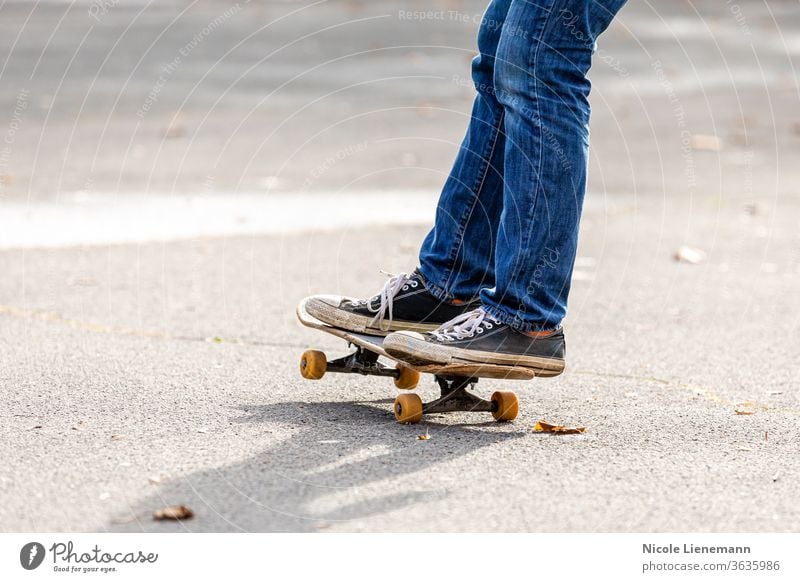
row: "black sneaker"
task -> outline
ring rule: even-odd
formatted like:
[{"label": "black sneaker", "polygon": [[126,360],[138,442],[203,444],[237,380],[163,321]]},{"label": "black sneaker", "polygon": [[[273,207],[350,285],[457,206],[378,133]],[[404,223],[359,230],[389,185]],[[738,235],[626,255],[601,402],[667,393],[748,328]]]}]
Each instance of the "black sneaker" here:
[{"label": "black sneaker", "polygon": [[456,318],[430,333],[399,332],[388,335],[384,342],[384,348],[389,354],[410,364],[420,366],[436,364],[488,364],[524,367],[534,370],[538,376],[557,376],[565,369],[565,341],[563,331],[559,329],[547,332],[523,333],[499,322],[479,307]]},{"label": "black sneaker", "polygon": [[427,290],[419,273],[416,271],[410,275],[402,273],[391,277],[377,294],[371,298],[361,300],[335,296],[315,296],[306,300],[306,312],[323,322],[335,327],[352,331],[374,335],[383,335],[401,330],[424,332],[435,330],[443,323],[475,308],[477,301],[448,303],[439,300]]}]

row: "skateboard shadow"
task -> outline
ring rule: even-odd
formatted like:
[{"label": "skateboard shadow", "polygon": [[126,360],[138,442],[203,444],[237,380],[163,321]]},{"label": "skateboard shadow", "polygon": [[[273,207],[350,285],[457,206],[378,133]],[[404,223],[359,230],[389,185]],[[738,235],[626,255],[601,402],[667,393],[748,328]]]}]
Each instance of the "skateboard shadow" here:
[{"label": "skateboard shadow", "polygon": [[[392,399],[357,402],[290,402],[240,407],[240,414],[230,420],[234,424],[255,425],[274,435],[275,444],[248,459],[217,468],[196,472],[158,486],[154,493],[137,504],[132,514],[109,524],[109,531],[135,532],[148,531],[225,531],[302,532],[325,531],[333,526],[350,531],[370,528],[370,520],[376,520],[375,529],[391,530],[391,512],[445,498],[464,476],[453,476],[452,488],[431,487],[423,477],[435,466],[471,453],[478,449],[525,436],[526,432],[519,427],[487,423],[457,425],[438,423],[435,415],[421,425],[400,425],[395,422],[390,406]],[[186,504],[194,510],[196,518],[182,522],[154,522],[150,516],[154,509],[171,504]],[[417,439],[427,431],[431,440]]]}]

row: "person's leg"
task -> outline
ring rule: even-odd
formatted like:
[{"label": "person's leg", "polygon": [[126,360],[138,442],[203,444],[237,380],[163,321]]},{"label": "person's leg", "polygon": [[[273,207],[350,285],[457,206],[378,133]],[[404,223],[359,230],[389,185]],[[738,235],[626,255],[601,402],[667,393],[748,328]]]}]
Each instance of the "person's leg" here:
[{"label": "person's leg", "polygon": [[497,98],[494,85],[495,73],[495,56],[503,28],[512,0],[492,0],[484,14],[478,34],[479,55],[472,62],[472,79],[478,93],[474,102],[470,122],[453,167],[443,188],[437,208],[435,225],[424,241],[419,254],[420,271],[429,290],[442,301],[475,298],[482,288],[494,286],[494,265],[495,243],[503,202],[503,177],[505,142],[502,130],[504,111]]},{"label": "person's leg", "polygon": [[481,300],[489,314],[520,331],[551,330],[558,327],[564,317],[577,245],[579,222],[586,185],[590,112],[588,100],[590,82],[586,77],[597,37],[604,31],[626,0],[514,0],[507,17],[496,60],[495,73],[496,94],[505,111],[505,134],[503,207],[495,253],[495,287],[481,291]]},{"label": "person's leg", "polygon": [[542,376],[555,376],[564,370],[565,342],[560,324],[564,315],[576,250],[578,227],[586,182],[590,82],[586,79],[596,38],[606,28],[625,0],[513,0],[505,21],[495,60],[494,80],[495,94],[504,111],[503,204],[494,259],[495,286],[480,292],[482,307],[464,314],[431,333],[421,334],[401,332],[388,335],[383,345],[388,353],[413,364],[489,364],[523,366]]}]

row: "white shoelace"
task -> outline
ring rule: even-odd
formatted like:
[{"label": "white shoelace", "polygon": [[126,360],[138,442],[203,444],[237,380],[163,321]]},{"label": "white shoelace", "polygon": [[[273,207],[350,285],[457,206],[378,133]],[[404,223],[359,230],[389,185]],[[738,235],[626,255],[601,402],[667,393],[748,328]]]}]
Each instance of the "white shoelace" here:
[{"label": "white shoelace", "polygon": [[[380,271],[390,277],[378,294],[369,300],[362,300],[360,303],[366,306],[369,311],[377,315],[371,320],[370,325],[378,325],[379,329],[384,331],[388,331],[390,325],[384,328],[383,323],[388,319],[389,324],[393,319],[393,304],[395,296],[402,290],[408,290],[409,286],[416,288],[418,284],[417,280],[412,280],[408,274],[402,273],[395,275]],[[372,302],[379,297],[379,305],[373,309]]]},{"label": "white shoelace", "polygon": [[484,329],[491,329],[499,323],[496,319],[487,313],[481,307],[458,316],[443,324],[436,330],[431,332],[436,339],[440,341],[447,341],[460,340],[483,333]]}]

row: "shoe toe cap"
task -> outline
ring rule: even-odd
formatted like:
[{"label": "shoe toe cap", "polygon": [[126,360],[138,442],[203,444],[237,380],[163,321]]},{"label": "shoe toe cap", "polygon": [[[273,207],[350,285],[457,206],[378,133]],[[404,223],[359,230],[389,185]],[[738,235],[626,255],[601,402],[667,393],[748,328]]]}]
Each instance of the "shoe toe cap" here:
[{"label": "shoe toe cap", "polygon": [[333,295],[314,295],[306,299],[306,303],[311,305],[316,304],[323,304],[334,307],[338,307],[349,298],[341,296]]}]

